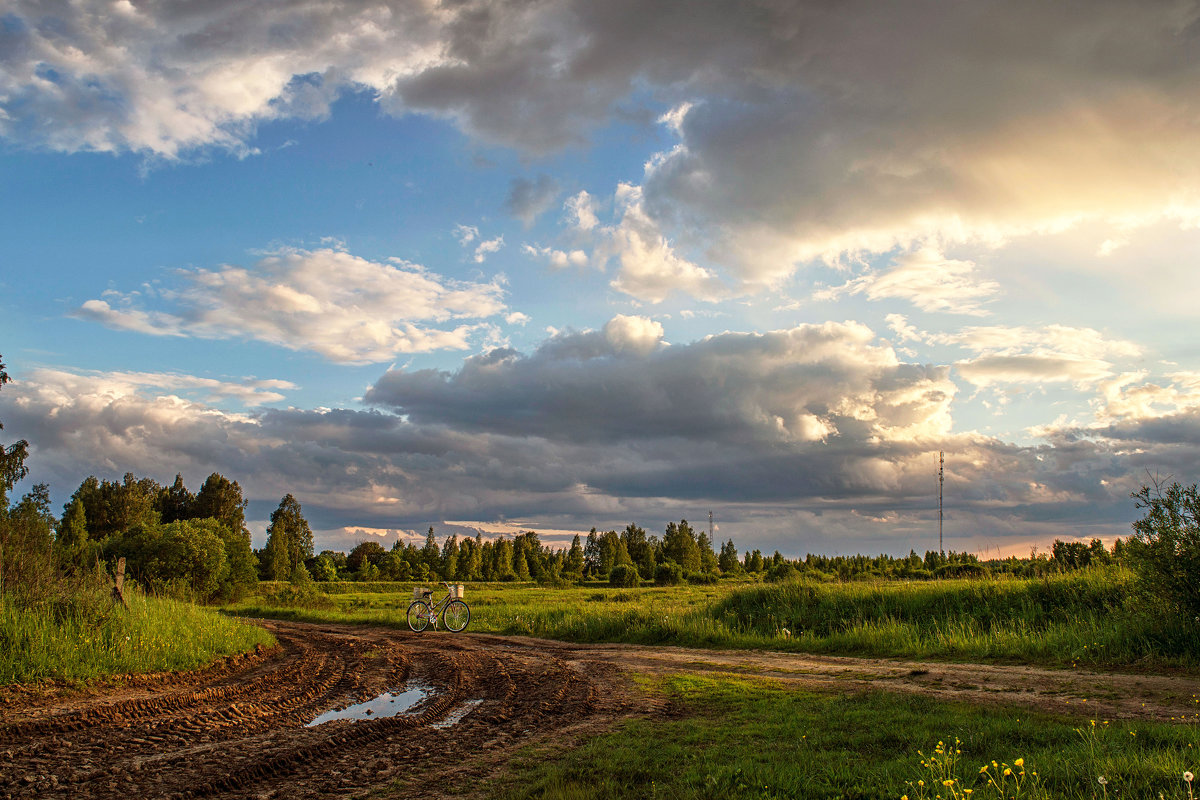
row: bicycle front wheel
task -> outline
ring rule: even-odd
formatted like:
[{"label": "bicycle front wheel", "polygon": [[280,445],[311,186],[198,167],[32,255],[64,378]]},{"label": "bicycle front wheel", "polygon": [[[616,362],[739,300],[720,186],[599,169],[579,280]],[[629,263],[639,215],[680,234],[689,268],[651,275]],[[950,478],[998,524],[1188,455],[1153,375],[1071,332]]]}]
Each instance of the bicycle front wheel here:
[{"label": "bicycle front wheel", "polygon": [[468,624],[470,617],[470,609],[464,601],[460,600],[453,600],[447,606],[442,616],[443,621],[447,629],[453,632],[458,632],[463,630]]},{"label": "bicycle front wheel", "polygon": [[411,603],[407,610],[407,621],[411,630],[415,632],[420,632],[426,629],[429,623],[430,612],[429,607],[424,601],[416,600]]}]

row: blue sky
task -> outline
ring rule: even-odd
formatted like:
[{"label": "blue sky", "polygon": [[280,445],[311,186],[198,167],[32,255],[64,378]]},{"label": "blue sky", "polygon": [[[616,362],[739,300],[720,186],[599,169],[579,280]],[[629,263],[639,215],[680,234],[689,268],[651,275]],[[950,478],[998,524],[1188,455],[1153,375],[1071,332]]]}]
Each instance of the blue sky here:
[{"label": "blue sky", "polygon": [[60,502],[88,475],[183,477],[193,489],[215,470],[244,486],[256,539],[284,492],[300,499],[322,546],[346,548],[361,538],[534,529],[556,544],[573,532],[717,516],[720,538],[783,553],[921,551],[936,544],[936,452],[947,451],[947,547],[978,552],[1023,553],[1057,538],[1124,536],[1135,513],[1128,495],[1153,473],[1193,482],[1200,431],[1200,347],[1196,333],[1200,207],[1196,4],[993,5],[753,4],[298,2],[257,9],[237,3],[117,3],[15,2],[0,19],[0,288],[4,359],[14,380],[0,395],[6,437],[31,442],[30,482],[47,482]]}]

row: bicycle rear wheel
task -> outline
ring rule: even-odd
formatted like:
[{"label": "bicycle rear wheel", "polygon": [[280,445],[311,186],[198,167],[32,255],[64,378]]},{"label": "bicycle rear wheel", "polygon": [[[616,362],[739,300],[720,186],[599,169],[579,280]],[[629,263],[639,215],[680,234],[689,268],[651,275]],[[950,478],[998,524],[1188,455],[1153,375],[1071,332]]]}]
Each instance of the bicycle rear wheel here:
[{"label": "bicycle rear wheel", "polygon": [[468,624],[470,617],[470,609],[464,601],[460,600],[453,600],[447,606],[441,617],[447,629],[453,632],[458,632],[464,629]]},{"label": "bicycle rear wheel", "polygon": [[425,630],[429,623],[429,607],[424,601],[416,600],[409,604],[407,611],[407,621],[409,626],[412,631],[419,632]]}]

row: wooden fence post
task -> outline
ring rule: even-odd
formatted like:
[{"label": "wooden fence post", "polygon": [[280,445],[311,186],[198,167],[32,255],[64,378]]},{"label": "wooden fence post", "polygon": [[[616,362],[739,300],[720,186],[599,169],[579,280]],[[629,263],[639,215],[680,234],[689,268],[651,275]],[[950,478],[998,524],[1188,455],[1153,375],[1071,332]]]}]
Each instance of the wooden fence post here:
[{"label": "wooden fence post", "polygon": [[113,590],[113,595],[114,599],[120,601],[125,608],[129,610],[129,606],[124,596],[123,590],[123,586],[125,574],[126,559],[122,557],[118,559]]}]

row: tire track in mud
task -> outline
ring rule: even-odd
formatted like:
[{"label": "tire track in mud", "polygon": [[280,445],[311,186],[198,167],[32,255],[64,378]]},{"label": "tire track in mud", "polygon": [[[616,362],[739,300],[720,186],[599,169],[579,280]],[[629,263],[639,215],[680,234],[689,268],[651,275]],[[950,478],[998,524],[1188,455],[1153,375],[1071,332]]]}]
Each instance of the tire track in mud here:
[{"label": "tire track in mud", "polygon": [[[629,674],[744,674],[808,688],[902,691],[979,704],[1023,705],[1067,713],[1123,718],[1181,719],[1196,712],[1195,674],[1139,675],[997,665],[926,663],[768,652],[714,651],[612,644],[584,645],[516,637],[409,632],[366,627],[264,622],[277,636],[279,647],[227,659],[192,673],[134,678],[119,686],[82,692],[9,690],[0,700],[0,798],[301,798],[348,797],[383,788],[386,798],[439,796],[496,774],[516,749],[535,742],[568,742],[606,729],[628,716],[672,716],[668,700],[633,689]],[[426,698],[400,716],[306,725],[324,712],[413,686],[426,687]]]},{"label": "tire track in mud", "polygon": [[[427,795],[431,775],[470,777],[464,759],[514,748],[580,720],[598,716],[597,689],[586,668],[546,653],[500,647],[467,636],[267,621],[280,646],[196,672],[132,684],[96,697],[67,695],[24,705],[11,699],[0,707],[0,798],[205,798],[345,796],[397,780],[400,786],[419,777]],[[321,713],[416,685],[426,687],[427,697],[403,715],[305,726]],[[606,719],[628,706],[615,701]]]}]

